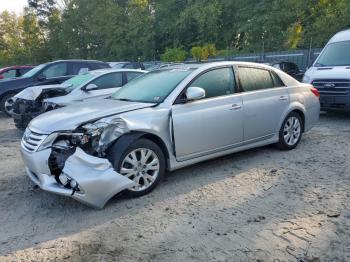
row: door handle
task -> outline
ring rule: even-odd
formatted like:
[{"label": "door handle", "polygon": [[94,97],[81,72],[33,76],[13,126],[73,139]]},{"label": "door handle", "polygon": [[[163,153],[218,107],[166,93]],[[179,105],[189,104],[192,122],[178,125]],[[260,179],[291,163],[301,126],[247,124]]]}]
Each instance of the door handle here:
[{"label": "door handle", "polygon": [[279,100],[285,101],[288,100],[288,96],[280,96]]},{"label": "door handle", "polygon": [[231,108],[229,109],[232,110],[237,110],[241,109],[242,106],[238,104],[233,104]]}]

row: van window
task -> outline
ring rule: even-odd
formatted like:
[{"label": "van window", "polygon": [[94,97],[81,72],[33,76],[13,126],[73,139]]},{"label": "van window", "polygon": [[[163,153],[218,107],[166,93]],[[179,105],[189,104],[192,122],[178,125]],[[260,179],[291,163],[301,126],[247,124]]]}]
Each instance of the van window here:
[{"label": "van window", "polygon": [[269,71],[264,69],[245,67],[239,67],[238,70],[239,74],[240,82],[244,91],[251,91],[267,89],[275,87],[275,85],[273,82],[271,75]]},{"label": "van window", "polygon": [[329,66],[349,66],[350,64],[350,41],[342,41],[344,42],[340,42],[332,43],[327,45],[324,50],[319,57],[315,64],[316,67]]}]

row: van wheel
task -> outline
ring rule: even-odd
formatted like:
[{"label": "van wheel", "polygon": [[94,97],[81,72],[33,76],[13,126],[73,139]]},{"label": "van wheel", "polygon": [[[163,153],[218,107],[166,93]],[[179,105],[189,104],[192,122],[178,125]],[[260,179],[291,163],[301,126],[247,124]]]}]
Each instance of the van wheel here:
[{"label": "van wheel", "polygon": [[290,150],[295,148],[299,143],[302,137],[303,123],[303,122],[299,114],[295,112],[291,112],[286,118],[283,123],[279,132],[279,142],[277,143],[277,147],[282,150]]},{"label": "van wheel", "polygon": [[153,190],[161,180],[165,172],[165,158],[163,153],[159,146],[150,140],[141,138],[130,144],[126,149],[118,148],[114,145],[109,151],[107,156],[116,171],[120,174],[134,181],[134,186],[126,190],[126,191],[129,196],[136,197],[147,194]]},{"label": "van wheel", "polygon": [[12,93],[10,93],[3,96],[0,101],[0,110],[6,114],[7,116],[11,116],[10,112],[12,111],[12,107],[13,101],[10,99],[16,94]]}]

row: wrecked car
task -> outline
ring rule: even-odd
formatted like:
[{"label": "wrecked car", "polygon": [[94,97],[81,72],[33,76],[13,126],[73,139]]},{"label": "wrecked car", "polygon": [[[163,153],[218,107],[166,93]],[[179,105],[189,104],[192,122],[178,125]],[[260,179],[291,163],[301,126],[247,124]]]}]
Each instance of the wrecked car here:
[{"label": "wrecked car", "polygon": [[27,72],[22,76],[17,78],[1,80],[0,83],[0,110],[7,115],[10,116],[10,112],[12,108],[11,99],[12,97],[26,88],[33,86],[59,84],[69,79],[74,76],[79,74],[80,71],[84,69],[93,70],[107,68],[111,68],[109,64],[100,61],[92,60],[58,60],[38,65]]},{"label": "wrecked car", "polygon": [[240,62],[219,62],[215,63],[183,65],[178,67],[153,71],[137,78],[120,89],[109,98],[88,103],[84,102],[46,113],[32,120],[26,130],[21,143],[21,150],[27,173],[33,182],[44,190],[69,197],[97,208],[102,208],[110,198],[123,191],[132,197],[145,195],[155,188],[166,171],[171,171],[209,159],[256,147],[273,144],[284,150],[294,149],[300,141],[303,133],[311,129],[318,120],[320,107],[318,92],[310,85],[301,83],[279,70],[265,65]]},{"label": "wrecked car", "polygon": [[35,86],[27,88],[10,99],[9,103],[11,103],[11,111],[9,111],[14,120],[16,128],[25,129],[29,122],[35,117],[45,112],[86,100],[96,98],[105,98],[113,93],[122,86],[133,79],[145,73],[146,71],[127,69],[99,69],[101,70],[88,71],[72,78],[59,85],[55,85]]}]

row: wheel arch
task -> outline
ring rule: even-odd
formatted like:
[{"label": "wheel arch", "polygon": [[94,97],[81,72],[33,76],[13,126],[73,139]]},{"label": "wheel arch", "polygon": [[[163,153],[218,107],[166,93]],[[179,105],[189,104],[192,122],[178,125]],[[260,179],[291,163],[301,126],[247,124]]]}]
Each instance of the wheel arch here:
[{"label": "wheel arch", "polygon": [[301,104],[297,103],[292,103],[289,108],[285,111],[280,120],[279,128],[281,128],[283,124],[283,123],[286,118],[290,113],[295,112],[299,114],[302,119],[303,125],[302,125],[303,127],[302,132],[306,131],[305,130],[306,115],[306,111],[305,107]]},{"label": "wheel arch", "polygon": [[141,138],[144,138],[149,140],[158,145],[163,153],[166,160],[165,162],[167,171],[169,168],[169,161],[168,161],[170,157],[169,154],[167,147],[163,140],[158,136],[154,134],[146,132],[138,131],[134,131],[127,133],[118,138],[117,140],[108,147],[107,151],[114,147],[120,148],[122,150],[126,149],[131,143]]},{"label": "wheel arch", "polygon": [[300,109],[296,109],[292,110],[289,114],[293,112],[296,112],[301,117],[302,121],[302,132],[306,131],[305,130],[305,113]]}]

